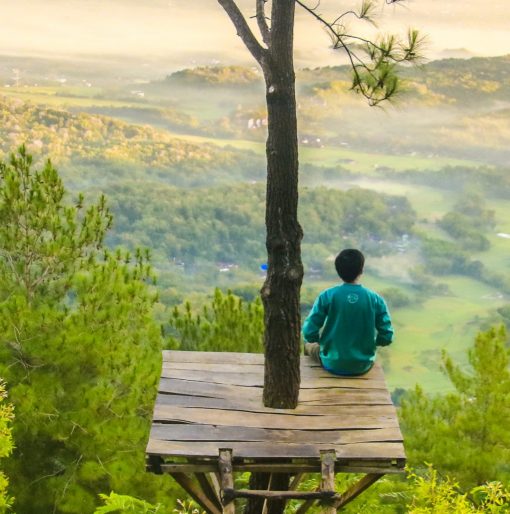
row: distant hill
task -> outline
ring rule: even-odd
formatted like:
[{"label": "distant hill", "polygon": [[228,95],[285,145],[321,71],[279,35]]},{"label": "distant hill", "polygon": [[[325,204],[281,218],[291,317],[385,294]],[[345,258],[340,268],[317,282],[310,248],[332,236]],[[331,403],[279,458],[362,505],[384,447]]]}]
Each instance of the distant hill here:
[{"label": "distant hill", "polygon": [[168,132],[151,127],[131,124],[110,117],[83,113],[73,113],[66,110],[34,105],[15,98],[0,97],[0,157],[4,157],[22,144],[26,145],[36,159],[49,157],[59,165],[81,162],[91,162],[98,173],[108,163],[123,164],[134,169],[167,170],[164,175],[175,184],[184,183],[188,184],[210,182],[209,174],[213,173],[215,177],[247,174],[250,178],[262,176],[264,168],[261,160],[249,152],[223,148],[205,143],[198,144],[171,136]]},{"label": "distant hill", "polygon": [[441,59],[453,58],[460,59],[468,59],[476,56],[474,53],[464,48],[457,48],[455,49],[446,49],[440,52],[438,58]]},{"label": "distant hill", "polygon": [[[355,149],[397,154],[445,155],[496,163],[506,162],[510,155],[510,150],[505,142],[510,134],[510,119],[508,115],[510,104],[510,55],[500,57],[459,59],[450,58],[431,62],[418,67],[406,67],[401,70],[402,91],[393,104],[384,105],[382,110],[369,108],[361,97],[351,91],[351,71],[348,66],[309,68],[297,70],[297,89],[301,139],[302,145],[313,144],[327,146],[349,146]],[[162,98],[167,95],[172,97],[176,105],[187,106],[200,116],[210,116],[212,112],[221,123],[210,124],[209,133],[218,137],[265,140],[265,105],[262,79],[252,69],[238,66],[217,67],[197,68],[176,73],[159,83],[158,96]]]},{"label": "distant hill", "polygon": [[178,85],[189,84],[195,86],[244,86],[259,83],[263,80],[261,72],[256,68],[249,68],[241,66],[214,66],[212,67],[200,67],[182,70],[171,74],[166,79],[167,84],[180,84]]}]

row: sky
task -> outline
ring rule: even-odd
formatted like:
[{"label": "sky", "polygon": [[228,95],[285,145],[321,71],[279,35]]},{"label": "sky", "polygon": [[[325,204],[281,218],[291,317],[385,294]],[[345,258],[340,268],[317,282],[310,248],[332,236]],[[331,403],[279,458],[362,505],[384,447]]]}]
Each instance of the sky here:
[{"label": "sky", "polygon": [[[142,59],[165,59],[169,66],[177,69],[190,66],[217,63],[228,64],[235,63],[250,64],[250,58],[232,26],[216,0],[0,0],[0,54],[40,56],[81,57],[104,55]],[[464,49],[474,55],[500,55],[510,53],[510,39],[508,35],[510,24],[509,0],[409,0],[396,6],[386,6],[381,9],[380,29],[386,32],[404,33],[409,26],[419,28],[427,37],[427,56],[432,59],[447,55],[445,50]],[[341,57],[328,47],[329,39],[309,14],[297,8],[295,57],[297,67],[339,64]],[[353,0],[322,0],[320,12],[333,14],[357,5]],[[248,17],[253,14],[255,0],[238,0]],[[309,0],[312,5],[318,0]]]}]

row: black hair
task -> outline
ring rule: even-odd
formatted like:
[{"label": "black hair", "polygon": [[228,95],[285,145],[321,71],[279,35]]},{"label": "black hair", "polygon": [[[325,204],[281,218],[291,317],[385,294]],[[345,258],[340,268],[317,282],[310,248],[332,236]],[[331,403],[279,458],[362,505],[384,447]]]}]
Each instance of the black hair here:
[{"label": "black hair", "polygon": [[351,283],[355,281],[358,276],[362,274],[364,266],[365,258],[361,251],[354,249],[343,249],[338,255],[335,260],[335,267],[338,274],[343,281],[347,283]]}]

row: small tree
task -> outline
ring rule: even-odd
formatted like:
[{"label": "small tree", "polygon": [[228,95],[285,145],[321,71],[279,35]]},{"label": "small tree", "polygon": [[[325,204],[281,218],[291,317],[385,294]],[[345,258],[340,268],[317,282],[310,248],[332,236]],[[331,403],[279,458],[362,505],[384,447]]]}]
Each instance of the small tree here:
[{"label": "small tree", "polygon": [[407,452],[411,465],[418,466],[431,461],[438,470],[452,475],[465,487],[482,484],[491,480],[504,480],[509,478],[508,463],[510,459],[510,434],[508,430],[510,423],[510,352],[506,346],[506,335],[504,327],[500,327],[478,334],[474,346],[469,352],[470,372],[463,371],[447,354],[443,354],[443,367],[454,388],[454,392],[433,397],[427,396],[420,387],[403,398],[401,412]]},{"label": "small tree", "polygon": [[[7,395],[4,382],[0,380],[0,458],[8,457],[12,452],[14,446],[12,436],[12,422],[14,417],[12,404],[6,403]],[[13,498],[9,496],[8,488],[9,484],[8,478],[3,471],[0,471],[0,513],[3,514],[12,509]]]},{"label": "small tree", "polygon": [[169,323],[174,334],[169,337],[169,346],[190,351],[241,351],[251,353],[262,353],[263,318],[262,307],[259,298],[252,302],[246,302],[229,292],[225,294],[216,288],[210,305],[204,305],[200,313],[194,316],[190,302],[185,303],[184,309],[174,308]]},{"label": "small tree", "polygon": [[0,374],[10,386],[10,398],[17,411],[13,431],[17,446],[6,466],[16,500],[16,511],[34,514],[52,512],[85,513],[94,511],[99,492],[135,490],[141,481],[138,470],[144,466],[144,448],[159,369],[161,339],[160,328],[153,320],[152,309],[156,296],[145,283],[152,277],[146,254],[140,251],[133,257],[119,251],[113,253],[102,249],[102,241],[111,221],[104,197],[86,209],[80,197],[74,206],[65,202],[65,190],[57,172],[49,162],[41,171],[33,171],[31,158],[23,148],[8,163],[0,163],[0,346]]},{"label": "small tree", "polygon": [[[299,390],[300,322],[299,296],[303,275],[300,245],[302,237],[302,230],[297,218],[298,190],[298,152],[294,65],[293,56],[294,17],[297,4],[323,25],[332,39],[334,48],[344,49],[353,69],[353,89],[366,97],[371,104],[375,105],[394,96],[398,88],[398,80],[395,67],[398,62],[411,62],[417,60],[418,33],[410,30],[407,40],[403,42],[392,36],[380,38],[374,42],[354,35],[348,30],[346,22],[349,17],[371,22],[377,0],[363,0],[359,12],[348,11],[329,21],[318,12],[320,1],[314,8],[299,0],[254,0],[255,15],[262,42],[258,40],[248,24],[245,17],[234,0],[218,0],[232,22],[245,45],[262,69],[265,80],[268,117],[268,136],[266,146],[267,168],[266,225],[266,244],[268,255],[268,268],[267,277],[261,291],[265,315],[265,371],[263,401],[266,406],[277,408],[296,408]],[[266,2],[271,4],[269,23],[266,14]],[[367,59],[362,58],[358,51],[361,46]],[[387,3],[395,3],[400,0],[386,0]]]}]

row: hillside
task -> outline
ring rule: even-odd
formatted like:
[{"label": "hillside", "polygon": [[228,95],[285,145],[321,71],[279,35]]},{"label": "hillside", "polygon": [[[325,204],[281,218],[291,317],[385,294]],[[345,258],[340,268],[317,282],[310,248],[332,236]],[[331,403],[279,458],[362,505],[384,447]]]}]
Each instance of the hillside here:
[{"label": "hillside", "polygon": [[74,164],[88,164],[92,167],[111,166],[124,167],[128,170],[137,169],[136,173],[145,170],[152,174],[157,174],[161,180],[176,184],[185,183],[189,185],[210,182],[209,174],[213,174],[220,181],[222,176],[230,180],[235,177],[255,178],[263,176],[263,163],[254,155],[247,157],[247,153],[232,149],[225,149],[209,144],[197,144],[172,136],[166,132],[147,125],[139,126],[109,117],[40,106],[25,102],[16,98],[0,97],[0,153],[4,156],[22,144],[26,144],[29,151],[37,158],[50,156],[54,162],[67,168]]},{"label": "hillside", "polygon": [[[418,379],[427,389],[438,390],[446,384],[438,369],[440,347],[447,346],[459,358],[480,325],[503,320],[509,300],[508,239],[499,235],[510,234],[508,196],[507,144],[508,108],[501,99],[507,89],[508,58],[464,61],[446,60],[409,71],[408,87],[395,107],[389,106],[384,110],[367,108],[348,88],[348,77],[342,67],[299,71],[301,145],[301,217],[304,228],[303,255],[306,271],[301,304],[305,313],[317,292],[336,280],[330,257],[344,245],[360,246],[370,256],[364,280],[368,286],[384,292],[396,314],[401,343],[391,358],[383,356],[391,387],[411,387]],[[249,299],[257,294],[263,274],[259,266],[264,263],[264,89],[251,69],[228,68],[190,70],[151,82],[122,82],[102,69],[101,84],[83,85],[84,69],[73,75],[68,67],[65,84],[49,81],[36,87],[37,73],[30,77],[35,83],[3,86],[0,104],[0,149],[4,156],[25,141],[37,159],[52,157],[71,192],[84,191],[89,198],[105,192],[113,209],[114,225],[107,244],[150,248],[158,272],[163,302],[169,306],[193,297],[200,305],[215,287],[230,288]],[[476,102],[462,99],[472,91],[481,98]],[[467,212],[459,206],[468,201],[473,209]],[[459,73],[463,87],[452,87]]]}]

